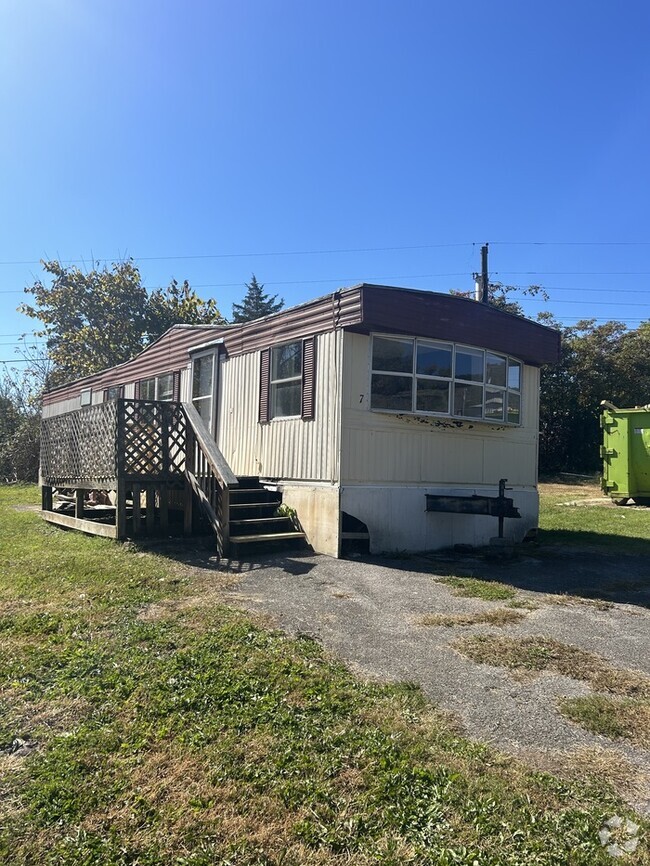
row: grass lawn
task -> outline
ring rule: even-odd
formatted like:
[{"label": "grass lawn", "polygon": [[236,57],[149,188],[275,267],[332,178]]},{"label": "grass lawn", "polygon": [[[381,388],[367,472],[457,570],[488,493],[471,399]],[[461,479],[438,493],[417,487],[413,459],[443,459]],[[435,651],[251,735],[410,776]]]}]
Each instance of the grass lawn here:
[{"label": "grass lawn", "polygon": [[[161,866],[349,864],[423,864],[475,866],[590,866],[613,862],[597,838],[604,821],[614,814],[634,817],[604,784],[586,776],[568,781],[533,771],[490,749],[466,740],[410,686],[380,686],[360,682],[310,640],[291,640],[227,606],[201,604],[206,580],[154,554],[51,527],[24,506],[38,502],[36,488],[0,488],[0,862],[18,866]],[[625,863],[650,864],[644,840]]]},{"label": "grass lawn", "polygon": [[630,506],[619,507],[608,505],[609,500],[603,494],[598,483],[594,481],[581,484],[540,483],[540,529],[539,538],[541,543],[566,543],[574,545],[585,545],[606,548],[611,552],[650,553],[650,509]]}]

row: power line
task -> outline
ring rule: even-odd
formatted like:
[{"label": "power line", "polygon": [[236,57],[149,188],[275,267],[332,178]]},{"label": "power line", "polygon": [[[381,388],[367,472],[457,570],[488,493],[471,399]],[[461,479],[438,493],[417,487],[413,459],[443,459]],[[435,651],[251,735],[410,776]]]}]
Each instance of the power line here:
[{"label": "power line", "polygon": [[[359,283],[371,280],[402,279],[417,279],[458,276],[469,277],[469,271],[457,272],[430,274],[409,274],[377,276],[372,277],[368,276],[364,278],[356,277],[319,279],[306,279],[286,281],[265,281],[264,286],[305,285],[330,283],[341,284]],[[200,284],[191,284],[191,289],[207,288],[242,287],[242,282],[236,283]],[[0,294],[10,294],[23,293],[22,288],[12,290],[0,290]],[[143,286],[149,291],[153,291],[164,288],[164,286]]]},{"label": "power line", "polygon": [[[301,250],[279,251],[236,253],[221,253],[155,256],[128,256],[134,261],[160,261],[241,258],[293,256],[302,255],[316,255],[395,251],[409,251],[427,249],[467,247],[475,246],[474,242],[462,242],[460,243],[442,243],[399,246],[329,249],[317,250]],[[37,265],[48,258],[35,260],[0,261],[0,265]],[[84,264],[89,260],[82,258],[58,260],[60,264]],[[115,257],[104,257],[100,258],[92,256],[90,261],[97,264],[103,262],[115,261]]]},{"label": "power line", "polygon": [[46,361],[51,360],[46,356],[38,357],[26,359],[8,359],[0,360],[0,364],[10,364],[33,363],[39,361]]},{"label": "power line", "polygon": [[650,241],[642,241],[634,242],[626,241],[567,241],[490,241],[490,246],[592,246],[650,246]]},{"label": "power line", "polygon": [[[478,246],[480,242],[466,242],[409,245],[403,246],[399,245],[372,247],[320,249],[232,253],[215,253],[143,256],[128,256],[134,261],[158,261],[245,258],[341,254],[369,252],[411,251],[429,249],[468,247]],[[629,247],[633,246],[644,247],[650,246],[650,241],[490,241],[491,246],[550,246]],[[90,259],[83,258],[59,259],[60,264],[85,264],[89,259],[92,264],[119,260],[120,256],[100,257],[91,256]],[[48,258],[44,256],[41,260],[8,260],[0,261],[0,265],[14,266],[19,265],[37,265]]]},{"label": "power line", "polygon": [[[555,299],[547,299],[521,295],[512,295],[508,296],[517,300],[521,300],[532,303],[555,304],[585,304],[585,300]],[[646,308],[650,307],[650,303],[627,302],[615,301],[596,301],[590,300],[588,303],[589,306],[597,305],[602,306],[625,306],[642,307]]]},{"label": "power line", "polygon": [[614,271],[556,271],[525,271],[521,272],[501,271],[490,272],[490,277],[501,275],[518,275],[533,276],[556,275],[575,275],[582,276],[605,275],[628,276],[649,276],[650,272]]}]

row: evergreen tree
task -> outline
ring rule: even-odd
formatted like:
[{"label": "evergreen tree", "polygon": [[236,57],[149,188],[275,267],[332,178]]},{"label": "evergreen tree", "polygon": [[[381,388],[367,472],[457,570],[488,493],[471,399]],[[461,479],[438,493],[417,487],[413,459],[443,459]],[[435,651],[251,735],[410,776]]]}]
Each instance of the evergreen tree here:
[{"label": "evergreen tree", "polygon": [[284,299],[277,300],[277,295],[271,296],[264,292],[264,284],[259,284],[253,273],[251,282],[245,285],[247,292],[240,304],[233,304],[233,323],[239,323],[246,322],[276,313],[284,307]]}]

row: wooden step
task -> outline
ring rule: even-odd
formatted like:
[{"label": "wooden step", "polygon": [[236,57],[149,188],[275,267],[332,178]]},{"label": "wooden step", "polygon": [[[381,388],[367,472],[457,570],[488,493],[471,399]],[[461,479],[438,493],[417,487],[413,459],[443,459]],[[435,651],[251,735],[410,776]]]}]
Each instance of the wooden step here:
[{"label": "wooden step", "polygon": [[267,501],[263,502],[230,502],[230,508],[256,508],[273,507],[277,507],[282,503],[279,501],[274,501],[272,502]]},{"label": "wooden step", "polygon": [[290,518],[286,516],[273,516],[271,517],[263,517],[240,519],[230,521],[230,527],[257,523],[264,523],[288,521]]},{"label": "wooden step", "polygon": [[247,490],[254,489],[260,489],[261,487],[259,476],[237,476],[239,487],[234,489],[240,490],[247,489]]},{"label": "wooden step", "polygon": [[231,536],[230,540],[231,544],[249,543],[284,540],[292,540],[305,539],[305,532],[293,531],[292,532],[276,533],[253,535]]},{"label": "wooden step", "polygon": [[239,504],[245,502],[251,503],[262,502],[268,503],[273,502],[280,503],[282,498],[278,492],[273,491],[269,491],[264,488],[245,488],[241,489],[233,488],[230,492],[231,503]]},{"label": "wooden step", "polygon": [[231,537],[237,537],[238,535],[275,533],[292,530],[294,528],[291,519],[285,516],[267,517],[258,517],[247,518],[239,520],[229,520]]}]

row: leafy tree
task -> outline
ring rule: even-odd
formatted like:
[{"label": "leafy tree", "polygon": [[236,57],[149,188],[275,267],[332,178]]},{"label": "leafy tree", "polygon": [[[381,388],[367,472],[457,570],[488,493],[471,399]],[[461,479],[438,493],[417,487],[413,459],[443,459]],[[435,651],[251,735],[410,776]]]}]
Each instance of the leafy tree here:
[{"label": "leafy tree", "polygon": [[561,470],[577,472],[593,472],[600,467],[599,448],[601,437],[599,421],[601,400],[607,400],[624,408],[650,403],[650,321],[631,331],[621,322],[611,321],[598,325],[594,319],[586,319],[571,327],[562,328],[562,350],[559,364],[543,368],[541,376],[540,425],[540,472],[551,472]]},{"label": "leafy tree", "polygon": [[214,299],[201,300],[191,288],[186,279],[180,286],[174,278],[166,289],[158,288],[149,295],[146,312],[147,332],[149,339],[153,339],[168,330],[175,324],[225,324]]},{"label": "leafy tree", "polygon": [[47,353],[53,367],[47,383],[51,386],[75,379],[128,360],[175,323],[205,324],[223,321],[214,301],[201,301],[185,281],[180,287],[174,279],[167,289],[157,289],[150,296],[142,284],[140,272],[131,259],[85,273],[76,267],[65,267],[57,261],[43,261],[43,269],[52,278],[49,285],[39,280],[24,290],[35,298],[33,304],[23,303],[18,309],[28,316],[41,322],[45,326],[34,334],[47,337]]},{"label": "leafy tree", "polygon": [[[509,296],[512,292],[519,291],[524,295],[532,297],[539,295],[545,300],[548,300],[548,295],[542,287],[537,285],[532,285],[524,289],[516,286],[506,285],[500,282],[496,282],[488,284],[488,305],[492,306],[503,311],[528,318],[525,313],[523,308],[518,301],[510,299]],[[472,299],[474,298],[474,291],[468,291],[452,290],[450,294],[461,297]]]},{"label": "leafy tree", "polygon": [[0,440],[0,480],[34,482],[38,480],[40,449],[40,416],[34,413],[30,413],[21,417],[17,426],[12,435],[4,440]]},{"label": "leafy tree", "polygon": [[34,388],[42,389],[42,369],[37,366],[31,367],[32,359],[29,352],[24,351],[25,359],[30,365],[27,370],[20,373],[16,370],[5,369],[0,380],[0,481],[36,481],[38,474],[40,443],[40,415],[38,409],[37,392]]},{"label": "leafy tree", "polygon": [[246,322],[276,313],[283,308],[285,302],[281,299],[277,302],[277,295],[271,296],[264,292],[264,284],[259,284],[254,273],[250,283],[245,284],[247,291],[241,304],[233,304],[233,323],[239,323]]}]

